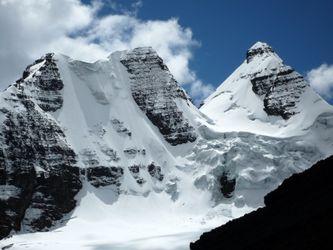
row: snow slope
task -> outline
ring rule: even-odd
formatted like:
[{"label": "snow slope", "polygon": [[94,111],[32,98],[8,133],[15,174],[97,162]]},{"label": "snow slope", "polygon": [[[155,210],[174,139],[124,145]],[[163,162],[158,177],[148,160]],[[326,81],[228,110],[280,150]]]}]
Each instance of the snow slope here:
[{"label": "snow slope", "polygon": [[[28,203],[21,230],[13,228],[11,237],[0,241],[0,246],[9,246],[14,249],[187,249],[188,244],[204,231],[217,226],[263,205],[264,195],[274,189],[286,178],[296,172],[300,172],[333,152],[333,123],[332,108],[311,90],[296,73],[289,69],[267,44],[258,43],[249,50],[247,59],[204,104],[200,111],[192,104],[187,95],[180,87],[155,51],[150,48],[140,48],[129,51],[115,52],[106,60],[89,63],[74,60],[64,55],[47,55],[28,67],[21,79],[1,94],[1,103],[7,110],[0,114],[1,121],[5,124],[0,132],[6,135],[12,116],[28,115],[29,119],[37,117],[48,124],[55,124],[58,128],[43,134],[33,129],[22,136],[19,131],[16,137],[26,147],[31,138],[40,138],[43,147],[50,142],[44,138],[52,138],[52,144],[62,140],[63,155],[72,149],[76,157],[68,163],[73,169],[74,178],[79,178],[82,187],[78,193],[70,185],[68,190],[75,191],[75,209],[52,221],[50,226],[44,226],[43,214],[49,215],[48,192],[41,203],[39,190],[29,190],[38,202],[39,213],[34,213],[36,205]],[[45,176],[44,188],[48,188],[48,175],[55,174],[50,170],[58,159],[46,149],[45,159],[53,159],[48,163],[32,164],[35,171]],[[10,198],[16,195],[16,186],[22,189],[22,184],[0,179],[0,188],[6,191],[0,198],[0,202],[10,206]],[[282,82],[287,81],[291,88],[283,88],[277,84],[275,90],[266,87],[277,78]],[[0,155],[0,160],[6,165],[5,172],[17,168],[7,158]],[[7,154],[13,151],[6,140],[0,137]],[[32,144],[34,160],[38,157],[39,145]],[[274,103],[281,96],[285,98],[284,103]],[[284,72],[276,78],[272,72]],[[256,94],[253,89],[253,78],[257,87]],[[278,112],[273,117],[266,112]],[[289,96],[297,100],[295,106]],[[35,105],[26,105],[27,100]],[[35,220],[40,222],[37,229]]]},{"label": "snow slope", "polygon": [[[226,216],[220,216],[214,220],[204,216],[210,208],[209,203],[198,197],[199,201],[194,204],[188,204],[183,201],[170,202],[170,198],[166,195],[153,193],[146,197],[127,195],[122,196],[115,202],[111,191],[106,188],[97,189],[87,184],[78,196],[83,196],[79,205],[70,216],[71,219],[62,227],[60,227],[50,232],[42,232],[26,234],[22,233],[1,242],[0,246],[5,246],[15,243],[11,249],[72,249],[149,249],[153,250],[162,249],[188,249],[188,245],[190,241],[196,239],[202,232],[226,222],[231,217],[231,205],[224,205]],[[232,207],[233,216],[238,216],[250,210],[245,208],[239,209]]]}]

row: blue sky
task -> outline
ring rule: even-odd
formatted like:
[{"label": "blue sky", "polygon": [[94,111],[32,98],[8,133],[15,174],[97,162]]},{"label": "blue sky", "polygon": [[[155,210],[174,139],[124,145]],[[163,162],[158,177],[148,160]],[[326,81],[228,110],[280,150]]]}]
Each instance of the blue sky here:
[{"label": "blue sky", "polygon": [[[259,40],[269,43],[287,63],[295,68],[302,74],[324,63],[333,64],[333,0],[319,0],[315,1],[309,0],[274,0],[270,1],[260,0],[249,1],[241,0],[226,1],[220,0],[170,0],[166,1],[152,0],[143,0],[142,5],[137,13],[138,18],[145,20],[166,20],[172,17],[177,17],[181,25],[192,30],[194,38],[200,42],[200,46],[195,48],[194,57],[190,62],[191,66],[202,80],[215,86],[220,84],[243,60],[246,50],[255,42]],[[117,1],[128,7],[134,1]],[[114,11],[106,8],[102,14]]]},{"label": "blue sky", "polygon": [[96,60],[106,58],[112,51],[130,49],[141,46],[153,46],[164,60],[175,77],[194,99],[198,103],[208,95],[242,63],[247,49],[257,41],[268,42],[285,61],[309,79],[311,85],[327,100],[333,101],[333,37],[332,33],[333,21],[333,0],[272,0],[268,1],[260,0],[247,1],[243,0],[170,0],[166,1],[158,0],[50,0],[46,1],[34,0],[18,0],[0,1],[0,87],[4,88],[19,77],[26,66],[47,52],[63,53],[75,59],[92,62]]}]

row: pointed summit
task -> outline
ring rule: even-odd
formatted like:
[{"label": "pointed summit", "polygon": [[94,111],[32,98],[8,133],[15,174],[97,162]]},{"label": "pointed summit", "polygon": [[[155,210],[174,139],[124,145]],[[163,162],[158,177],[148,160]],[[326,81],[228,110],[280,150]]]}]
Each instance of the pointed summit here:
[{"label": "pointed summit", "polygon": [[268,43],[258,41],[251,47],[247,50],[246,57],[247,63],[249,63],[254,57],[258,56],[267,55],[275,53],[272,47],[267,44]]},{"label": "pointed summit", "polygon": [[149,47],[140,47],[129,51],[120,58],[120,62],[125,66],[130,76],[130,85],[132,96],[138,106],[147,116],[154,125],[157,126],[164,137],[171,145],[176,145],[195,141],[197,137],[192,126],[190,126],[183,113],[178,109],[176,99],[189,103],[188,97],[183,89],[178,84],[161,58],[153,48]]},{"label": "pointed summit", "polygon": [[214,119],[223,131],[246,131],[256,133],[263,133],[267,135],[275,134],[285,136],[300,134],[305,133],[316,121],[319,116],[325,113],[333,114],[333,108],[320,98],[311,88],[302,75],[297,72],[291,67],[285,64],[282,60],[267,43],[257,42],[247,51],[246,60],[218,87],[216,91],[207,98],[200,110],[209,117]]},{"label": "pointed summit", "polygon": [[249,50],[264,49],[268,49],[272,50],[272,47],[266,43],[265,42],[257,41],[256,43],[249,48]]}]

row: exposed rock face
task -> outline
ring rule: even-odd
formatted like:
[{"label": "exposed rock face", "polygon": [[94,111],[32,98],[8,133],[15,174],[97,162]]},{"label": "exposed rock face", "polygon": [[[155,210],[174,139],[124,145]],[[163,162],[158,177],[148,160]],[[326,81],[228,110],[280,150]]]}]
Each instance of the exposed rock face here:
[{"label": "exposed rock face", "polygon": [[[280,116],[284,119],[288,119],[293,115],[297,113],[297,104],[300,98],[308,84],[303,77],[292,68],[281,63],[282,64],[277,64],[275,68],[268,69],[254,73],[249,77],[252,84],[252,89],[255,93],[263,98],[264,104],[264,109],[268,115]],[[270,46],[265,43],[261,43],[259,42],[247,51],[247,64],[254,60],[254,58],[260,58],[262,61],[264,58],[276,56],[274,51]]]},{"label": "exposed rock face", "polygon": [[269,56],[269,55],[274,53],[274,51],[272,48],[272,47],[265,43],[261,42],[258,42],[248,50],[246,54],[246,59],[247,63],[251,62],[254,57],[259,56]]},{"label": "exposed rock face", "polygon": [[144,156],[146,154],[146,150],[144,149],[138,149],[134,147],[132,148],[125,148],[123,151],[126,157],[130,158],[134,158],[138,155],[140,155]]},{"label": "exposed rock face", "polygon": [[230,222],[220,227],[202,235],[198,241],[190,245],[191,249],[195,250],[204,249],[232,249],[236,250],[287,249],[300,250],[307,249],[311,250],[322,249],[333,249],[333,241],[330,233],[333,221],[331,195],[333,191],[333,185],[331,178],[333,171],[333,156],[317,163],[310,169],[300,174],[296,174],[284,181],[280,187],[265,197],[265,207]]},{"label": "exposed rock face", "polygon": [[111,120],[111,122],[113,126],[113,127],[117,132],[117,133],[131,137],[131,132],[125,127],[123,122],[119,121],[119,120],[114,118],[114,119]]},{"label": "exposed rock face", "polygon": [[232,178],[231,179],[225,171],[220,178],[221,191],[224,197],[228,198],[232,197],[233,191],[235,190],[236,180],[237,179]]},{"label": "exposed rock face", "polygon": [[131,87],[132,95],[135,101],[140,108],[147,116],[150,120],[159,130],[167,141],[172,145],[176,145],[188,142],[192,142],[196,140],[197,136],[192,127],[177,106],[175,99],[179,98],[187,100],[187,97],[185,93],[178,85],[161,58],[157,54],[155,51],[150,48],[139,48],[131,51],[124,56],[121,61],[131,75]]},{"label": "exposed rock face", "polygon": [[124,173],[123,169],[120,167],[114,167],[94,166],[96,167],[91,167],[87,169],[87,178],[90,183],[94,186],[96,187],[112,185],[119,187],[121,184],[121,179]]},{"label": "exposed rock face", "polygon": [[301,95],[304,93],[305,89],[308,85],[303,78],[303,77],[288,66],[283,66],[276,69],[276,71],[269,74],[259,74],[255,76],[251,79],[252,87],[253,91],[264,98],[264,109],[268,115],[280,116],[284,119],[288,119],[297,112],[296,106],[299,101]]},{"label": "exposed rock face", "polygon": [[147,170],[152,179],[160,182],[163,181],[164,177],[164,176],[162,173],[161,167],[152,162],[147,166],[140,164],[142,165],[133,165],[128,167],[130,172],[132,176],[140,186],[147,182],[147,178],[145,173],[147,173]]},{"label": "exposed rock face", "polygon": [[75,165],[75,152],[67,145],[63,132],[55,122],[36,109],[35,103],[29,99],[20,86],[12,87],[2,101],[7,104],[1,110],[0,117],[3,122],[0,126],[0,143],[2,147],[0,153],[0,187],[2,191],[0,197],[0,238],[7,236],[13,230],[19,230],[22,226],[27,230],[33,231],[38,230],[42,231],[54,225],[56,221],[62,218],[64,213],[70,212],[75,206],[76,202],[74,197],[81,187],[81,182],[79,176],[79,170]]},{"label": "exposed rock face", "polygon": [[148,171],[151,176],[152,177],[159,181],[162,181],[164,179],[164,175],[162,174],[161,167],[156,165],[153,161],[152,163],[148,165]]},{"label": "exposed rock face", "polygon": [[16,86],[26,95],[34,99],[40,107],[45,111],[55,111],[62,107],[63,99],[60,91],[64,86],[62,81],[55,61],[52,54],[48,54],[40,59],[36,60],[34,64],[28,66],[25,70],[21,79],[16,82]]}]

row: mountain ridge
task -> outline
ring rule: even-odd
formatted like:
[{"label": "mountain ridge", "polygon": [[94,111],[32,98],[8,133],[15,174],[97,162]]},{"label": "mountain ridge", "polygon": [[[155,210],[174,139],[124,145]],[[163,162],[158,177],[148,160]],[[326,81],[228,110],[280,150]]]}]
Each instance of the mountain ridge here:
[{"label": "mountain ridge", "polygon": [[[196,229],[211,228],[247,213],[262,205],[264,195],[275,188],[291,174],[305,170],[318,160],[333,152],[332,134],[333,122],[331,110],[324,105],[314,107],[322,112],[319,117],[312,117],[312,112],[307,113],[314,122],[302,133],[294,133],[293,127],[286,127],[292,131],[284,137],[255,131],[227,131],[212,119],[194,106],[184,90],[179,86],[163,61],[153,49],[145,47],[132,50],[112,53],[107,59],[89,63],[78,61],[60,54],[48,54],[27,67],[23,77],[1,94],[0,135],[2,150],[0,157],[0,187],[6,195],[0,197],[0,219],[6,221],[0,228],[1,237],[14,235],[3,243],[14,242],[20,250],[20,240],[27,241],[32,249],[39,249],[38,242],[30,241],[28,232],[51,231],[38,236],[50,242],[68,247],[78,243],[89,244],[91,239],[85,237],[86,230],[100,232],[92,237],[98,241],[104,241],[110,232],[127,242],[131,242],[126,236],[127,228],[131,228],[130,239],[140,238],[141,227],[147,236],[169,234],[175,230],[180,234]],[[236,89],[242,93],[248,90],[253,96],[252,84],[243,89]],[[66,225],[56,234],[52,233],[66,221]],[[170,227],[162,227],[169,222],[162,219],[171,218]],[[24,183],[16,176],[26,175]],[[67,205],[62,207],[58,204],[61,200]],[[271,121],[261,120],[269,126]],[[282,116],[279,122],[286,123]],[[294,123],[292,116],[288,121]],[[58,196],[65,193],[66,197]],[[154,228],[160,228],[157,233]]]}]

